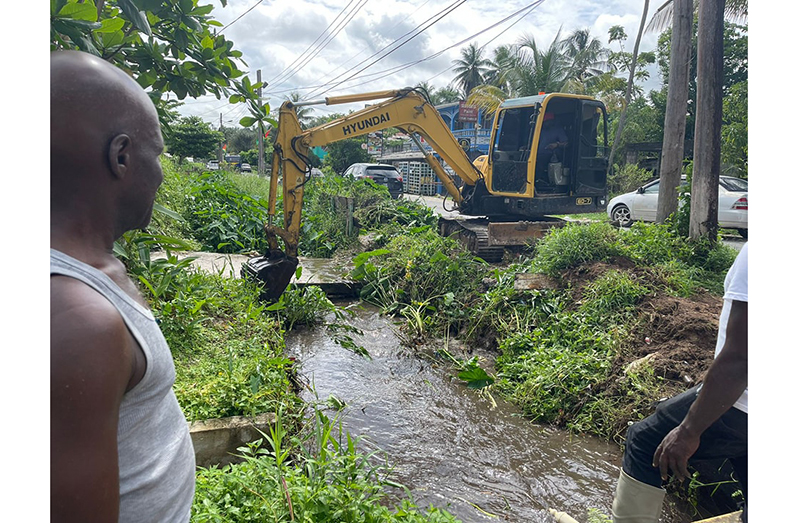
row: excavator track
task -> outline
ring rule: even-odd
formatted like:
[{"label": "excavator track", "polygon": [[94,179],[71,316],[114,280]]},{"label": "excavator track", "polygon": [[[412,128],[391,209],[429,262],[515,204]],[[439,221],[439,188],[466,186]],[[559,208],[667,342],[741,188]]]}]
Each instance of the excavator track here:
[{"label": "excavator track", "polygon": [[501,262],[504,256],[505,249],[516,249],[526,247],[544,237],[551,229],[564,226],[567,222],[558,218],[542,217],[532,221],[521,220],[515,221],[498,222],[480,218],[472,219],[460,219],[440,218],[439,225],[441,234],[445,236],[456,236],[465,247],[473,254],[489,262]]},{"label": "excavator track", "polygon": [[489,237],[488,222],[485,220],[465,220],[443,219],[440,223],[440,230],[442,235],[447,236],[454,236],[458,237],[461,243],[473,254],[488,262],[499,262],[503,259],[504,251],[504,247],[500,246],[491,246]]}]

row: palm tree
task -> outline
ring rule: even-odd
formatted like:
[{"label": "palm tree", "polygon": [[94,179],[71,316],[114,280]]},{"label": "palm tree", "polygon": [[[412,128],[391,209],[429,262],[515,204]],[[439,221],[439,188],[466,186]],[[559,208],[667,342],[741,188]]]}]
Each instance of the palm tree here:
[{"label": "palm tree", "polygon": [[[670,27],[672,23],[674,5],[673,0],[666,0],[654,14],[651,20],[646,28],[646,32],[658,32]],[[725,16],[733,20],[743,20],[747,19],[747,0],[726,0],[725,5]],[[697,12],[699,3],[694,1],[694,8]]]},{"label": "palm tree", "polygon": [[497,85],[485,84],[475,87],[468,98],[468,103],[479,106],[488,114],[494,113],[502,101],[510,97],[521,97],[535,95],[542,91],[549,92],[560,92],[570,77],[570,61],[564,51],[564,42],[560,41],[560,32],[546,49],[540,49],[532,36],[525,35],[515,44],[497,54],[493,63],[494,69],[499,69],[498,64],[503,65],[499,72],[489,74],[490,78],[499,80]]},{"label": "palm tree", "polygon": [[484,75],[491,62],[482,56],[483,49],[478,47],[477,43],[472,43],[465,48],[461,49],[461,58],[453,61],[455,65],[454,70],[457,74],[453,80],[461,86],[466,97],[473,88],[484,83]]},{"label": "palm tree", "polygon": [[484,77],[486,84],[500,88],[509,92],[510,87],[508,83],[508,73],[515,65],[515,54],[513,46],[503,45],[495,49],[493,58],[490,63]]},{"label": "palm tree", "polygon": [[610,68],[607,60],[610,51],[603,46],[599,38],[591,37],[589,28],[575,30],[565,41],[564,50],[571,62],[571,70],[569,74],[575,82],[584,85],[592,78],[599,76]]},{"label": "palm tree", "polygon": [[[295,112],[300,125],[303,129],[307,128],[307,123],[312,117],[312,109],[308,106],[301,106],[295,108]],[[293,92],[288,96],[286,96],[285,100],[290,101],[294,103],[301,101],[302,97],[298,92]]]},{"label": "palm tree", "polygon": [[643,12],[636,41],[634,47],[630,62],[629,73],[623,107],[621,111],[615,136],[609,155],[609,165],[612,166],[615,152],[618,144],[619,144],[626,118],[626,110],[630,102],[634,85],[635,69],[638,56],[640,42],[643,34],[649,5],[649,0],[644,0]]},{"label": "palm tree", "polygon": [[415,85],[414,88],[419,90],[426,95],[427,98],[435,105],[434,101],[435,99],[435,94],[436,88],[427,81],[422,81]]},{"label": "palm tree", "polygon": [[501,102],[508,98],[507,92],[498,87],[487,84],[483,84],[474,88],[467,99],[467,103],[478,107],[482,109],[486,116],[490,116],[496,112]]},{"label": "palm tree", "polygon": [[513,96],[529,96],[537,94],[542,91],[547,92],[560,92],[570,76],[570,61],[565,52],[565,42],[560,40],[560,30],[552,42],[546,49],[539,48],[534,38],[525,34],[518,43],[517,52],[517,60],[515,66],[510,72],[510,82],[514,91]]}]

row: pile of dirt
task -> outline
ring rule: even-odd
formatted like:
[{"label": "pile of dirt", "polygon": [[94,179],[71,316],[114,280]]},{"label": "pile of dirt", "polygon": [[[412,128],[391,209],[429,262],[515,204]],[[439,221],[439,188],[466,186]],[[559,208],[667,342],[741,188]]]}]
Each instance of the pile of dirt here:
[{"label": "pile of dirt", "polygon": [[672,296],[665,291],[665,283],[659,274],[651,271],[649,267],[640,267],[627,258],[620,257],[606,262],[593,262],[570,270],[563,274],[563,282],[570,287],[577,302],[585,287],[611,270],[622,270],[650,288],[658,289],[638,303],[638,323],[631,337],[621,350],[614,364],[608,385],[612,387],[631,365],[644,361],[653,368],[655,374],[665,381],[664,389],[670,393],[677,393],[701,382],[714,357],[719,315],[722,307],[722,297],[712,295],[704,291],[700,291],[688,298]]},{"label": "pile of dirt", "polygon": [[[563,283],[570,287],[577,300],[587,285],[611,270],[621,270],[656,291],[637,304],[638,322],[632,336],[619,352],[602,392],[607,397],[614,397],[622,406],[614,423],[615,440],[622,444],[628,422],[652,414],[659,400],[675,395],[702,382],[707,370],[713,362],[723,298],[701,291],[687,298],[673,296],[665,292],[666,285],[659,275],[646,267],[638,267],[630,259],[618,258],[606,263],[590,263],[571,270],[563,275]],[[699,481],[692,492],[687,484],[671,483],[668,489],[681,499],[692,499],[691,504],[703,518],[739,509],[735,491],[741,487],[733,478],[731,465],[723,459],[693,463],[694,470],[698,472]],[[659,380],[659,397],[642,405],[629,398],[625,378],[630,369],[643,364],[648,365]]]}]

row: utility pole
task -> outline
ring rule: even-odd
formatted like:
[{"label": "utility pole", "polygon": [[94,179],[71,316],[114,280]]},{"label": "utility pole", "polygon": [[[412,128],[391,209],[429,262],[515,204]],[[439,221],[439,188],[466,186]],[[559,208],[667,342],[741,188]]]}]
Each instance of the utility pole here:
[{"label": "utility pole", "polygon": [[[222,134],[217,152],[217,159],[221,165],[223,159],[223,149],[224,137]],[[219,127],[219,131],[223,133],[223,124],[222,119],[223,115],[220,111]]]},{"label": "utility pole", "polygon": [[[258,130],[259,134],[258,141],[258,166],[257,171],[259,176],[263,177],[265,175],[264,156],[264,129],[262,121],[258,123]],[[261,107],[262,86],[258,86],[258,106]],[[257,82],[261,84],[261,70],[257,69]]]}]

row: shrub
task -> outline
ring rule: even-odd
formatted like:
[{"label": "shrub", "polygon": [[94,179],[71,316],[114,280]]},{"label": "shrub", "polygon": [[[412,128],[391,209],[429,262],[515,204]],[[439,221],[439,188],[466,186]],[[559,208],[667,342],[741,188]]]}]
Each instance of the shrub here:
[{"label": "shrub", "polygon": [[195,236],[201,243],[204,250],[223,253],[235,253],[266,250],[267,246],[263,226],[266,221],[268,206],[267,201],[247,194],[238,189],[226,173],[219,171],[203,174],[194,181],[187,203],[187,219]]},{"label": "shrub", "polygon": [[389,523],[393,522],[422,523],[453,523],[457,520],[448,512],[432,507],[422,512],[411,500],[404,500],[394,509],[385,506],[385,485],[398,486],[387,479],[388,468],[380,462],[375,452],[364,456],[357,449],[360,439],[341,434],[339,427],[316,408],[310,429],[300,441],[289,441],[278,416],[278,422],[262,440],[241,449],[245,462],[220,468],[199,469],[192,513],[192,522],[259,522],[267,520],[277,522],[299,521],[316,522]]},{"label": "shrub", "polygon": [[536,246],[535,255],[531,264],[533,270],[552,276],[558,276],[563,270],[577,266],[583,263],[594,261],[603,261],[622,253],[618,243],[619,231],[607,223],[591,223],[589,224],[570,224],[562,228],[551,230]]},{"label": "shrub", "polygon": [[649,291],[646,286],[638,281],[629,273],[616,270],[611,270],[587,285],[584,291],[582,304],[579,308],[587,314],[594,314],[599,316],[626,311],[639,302]]},{"label": "shrub", "polygon": [[572,418],[589,395],[592,387],[604,381],[610,369],[614,354],[614,338],[605,325],[595,324],[586,314],[562,312],[552,316],[543,324],[532,331],[510,334],[500,345],[502,354],[497,360],[501,389],[515,400],[528,416],[537,421],[555,423]]},{"label": "shrub", "polygon": [[402,305],[423,302],[450,294],[456,297],[466,297],[477,288],[486,269],[486,264],[463,249],[455,239],[442,237],[433,230],[423,229],[417,233],[394,237],[384,248],[359,255],[354,259],[355,267],[351,277],[365,282],[361,297],[394,312]]},{"label": "shrub", "polygon": [[612,174],[608,178],[608,193],[612,196],[633,191],[645,184],[653,178],[653,174],[651,171],[641,168],[634,164],[627,164],[619,169],[614,169]]}]

